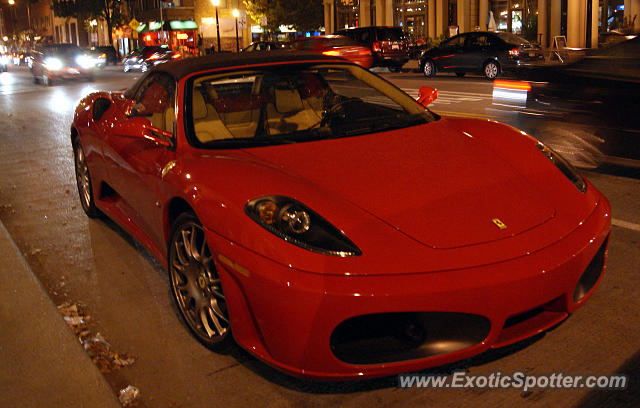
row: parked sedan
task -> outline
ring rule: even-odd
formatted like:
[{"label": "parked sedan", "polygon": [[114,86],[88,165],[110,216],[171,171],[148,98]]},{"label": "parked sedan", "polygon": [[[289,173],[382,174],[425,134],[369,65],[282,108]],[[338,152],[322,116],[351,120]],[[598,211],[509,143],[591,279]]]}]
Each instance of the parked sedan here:
[{"label": "parked sedan", "polygon": [[145,46],[128,54],[123,60],[123,68],[124,72],[128,72],[131,70],[140,70],[141,72],[145,72],[149,69],[157,65],[173,60],[181,58],[181,54],[173,51],[166,46]]},{"label": "parked sedan", "polygon": [[295,50],[319,53],[331,56],[338,56],[349,60],[365,68],[370,68],[373,63],[372,52],[367,48],[344,36],[334,35],[327,35],[325,36],[318,36],[307,38],[301,38],[295,41],[291,44],[291,48]]},{"label": "parked sedan", "polygon": [[95,61],[92,55],[75,45],[71,44],[46,44],[34,49],[30,61],[33,78],[36,83],[41,82],[45,85],[52,85],[54,81],[70,79],[84,79],[89,81],[93,81],[93,73],[95,66]]},{"label": "parked sedan", "polygon": [[494,80],[493,97],[494,108],[519,111],[518,123],[582,167],[597,167],[603,165],[611,165],[640,168],[640,118],[638,104],[640,92],[640,36],[630,40],[616,43],[609,47],[593,51],[582,60],[566,65],[534,66],[523,66],[514,73],[516,81]]},{"label": "parked sedan", "polygon": [[[607,199],[556,152],[521,131],[492,121],[441,117],[425,107],[438,93],[424,86],[417,101],[382,78],[357,65],[330,55],[274,51],[268,53],[222,54],[162,64],[146,74],[126,92],[96,92],[85,97],[77,107],[70,134],[81,206],[89,217],[106,214],[143,245],[168,271],[172,296],[185,323],[196,339],[213,350],[223,351],[235,342],[263,361],[291,375],[325,380],[360,379],[423,369],[456,361],[533,336],[562,322],[588,300],[603,275],[612,213]],[[584,332],[595,339],[601,334]]]},{"label": "parked sedan", "polygon": [[439,72],[455,72],[457,76],[462,77],[468,72],[482,73],[488,79],[492,80],[498,76],[504,71],[516,67],[524,62],[544,61],[544,55],[539,47],[516,35],[504,32],[470,32],[455,36],[443,42],[439,45],[426,51],[420,56],[419,67],[427,78],[433,77]]}]

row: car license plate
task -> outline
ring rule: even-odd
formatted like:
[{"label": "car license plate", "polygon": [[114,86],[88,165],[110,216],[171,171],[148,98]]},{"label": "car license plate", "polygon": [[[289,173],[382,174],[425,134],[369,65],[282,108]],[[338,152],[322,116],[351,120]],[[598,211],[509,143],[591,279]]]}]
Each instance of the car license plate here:
[{"label": "car license plate", "polygon": [[536,54],[532,52],[530,52],[529,55],[529,57],[535,57]]},{"label": "car license plate", "polygon": [[392,44],[392,48],[393,50],[397,50],[399,49],[399,45],[397,44]]},{"label": "car license plate", "polygon": [[68,73],[73,74],[79,74],[79,71],[77,69],[73,68],[69,68],[68,71]]}]

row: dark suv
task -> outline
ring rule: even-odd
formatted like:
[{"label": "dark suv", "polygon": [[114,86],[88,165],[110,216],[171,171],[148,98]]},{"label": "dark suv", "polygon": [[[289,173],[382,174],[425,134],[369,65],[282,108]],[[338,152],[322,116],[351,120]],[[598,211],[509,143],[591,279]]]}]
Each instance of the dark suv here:
[{"label": "dark suv", "polygon": [[493,80],[505,70],[516,67],[523,62],[543,61],[544,57],[540,48],[524,39],[513,34],[505,32],[470,32],[455,36],[424,52],[420,58],[419,67],[426,77],[433,77],[437,72],[444,71],[455,72],[457,76],[461,77],[468,72],[481,72],[488,80]]},{"label": "dark suv", "polygon": [[409,59],[409,46],[402,29],[397,27],[381,27],[373,26],[339,30],[334,34],[346,36],[359,43],[363,44],[371,50],[373,58],[373,67],[388,67],[391,72],[398,72],[401,68]]},{"label": "dark suv", "polygon": [[113,46],[99,46],[95,47],[92,47],[92,50],[95,51],[100,52],[105,54],[106,60],[106,65],[110,64],[117,65],[119,61],[119,58],[117,52]]}]

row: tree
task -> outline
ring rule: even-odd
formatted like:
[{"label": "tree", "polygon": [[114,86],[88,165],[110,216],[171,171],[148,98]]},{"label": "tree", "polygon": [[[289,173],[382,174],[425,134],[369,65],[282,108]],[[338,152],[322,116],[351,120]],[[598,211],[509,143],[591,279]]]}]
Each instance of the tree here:
[{"label": "tree", "polygon": [[267,18],[267,29],[272,32],[277,30],[280,25],[291,26],[297,31],[314,31],[323,25],[323,11],[322,0],[244,0],[244,4],[247,11],[254,21],[260,21],[263,16]]},{"label": "tree", "polygon": [[122,12],[122,4],[121,0],[53,0],[53,9],[56,16],[61,17],[74,17],[81,21],[88,19],[101,19],[106,22],[108,31],[108,39],[112,39],[113,28],[121,24],[125,21],[125,16]]}]

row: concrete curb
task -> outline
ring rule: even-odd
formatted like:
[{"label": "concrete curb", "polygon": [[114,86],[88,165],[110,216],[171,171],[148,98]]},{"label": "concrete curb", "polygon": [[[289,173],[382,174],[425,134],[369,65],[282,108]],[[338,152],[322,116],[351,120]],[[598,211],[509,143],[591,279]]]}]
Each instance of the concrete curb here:
[{"label": "concrete curb", "polygon": [[34,274],[11,238],[4,225],[0,221],[0,251],[3,259],[0,270],[0,364],[0,407],[121,407],[111,388],[84,350],[49,297],[45,289]]}]

